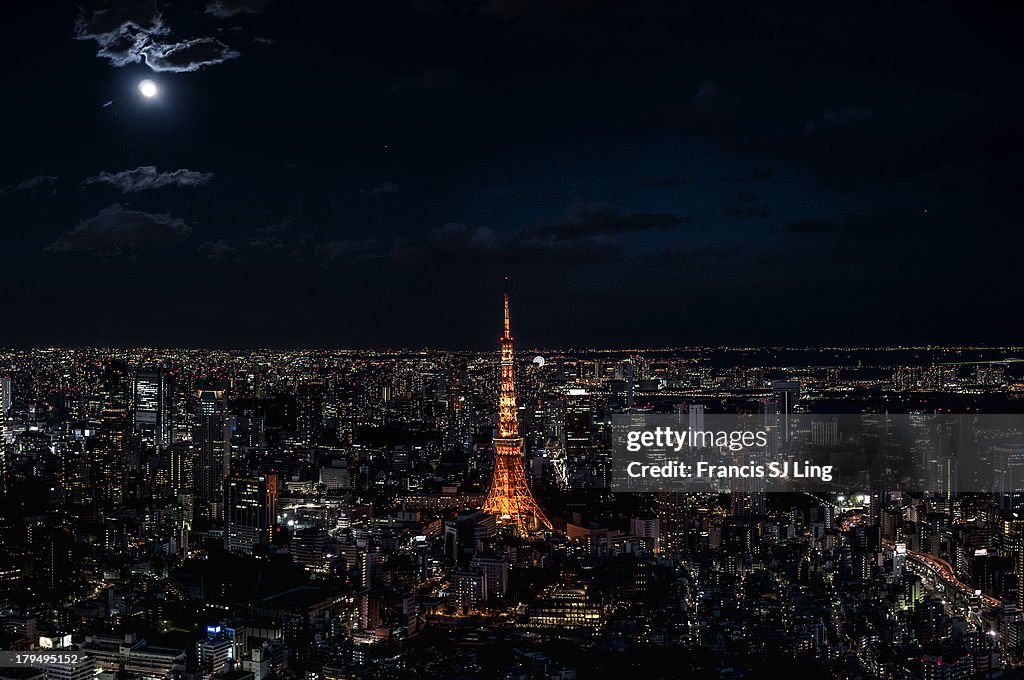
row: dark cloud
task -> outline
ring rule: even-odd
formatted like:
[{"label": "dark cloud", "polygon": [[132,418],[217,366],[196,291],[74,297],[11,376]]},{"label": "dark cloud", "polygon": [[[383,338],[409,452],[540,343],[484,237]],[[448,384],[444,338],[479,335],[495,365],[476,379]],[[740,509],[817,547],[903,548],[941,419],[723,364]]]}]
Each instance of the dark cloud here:
[{"label": "dark cloud", "polygon": [[30,191],[42,186],[48,186],[57,180],[57,176],[43,175],[38,175],[21,182],[9,185],[0,190],[0,195],[25,191]]},{"label": "dark cloud", "polygon": [[575,47],[606,49],[610,48],[647,49],[663,40],[677,37],[672,31],[673,21],[687,16],[691,10],[682,3],[659,0],[637,0],[633,2],[617,2],[607,1],[578,3],[535,0],[413,0],[411,4],[416,11],[432,14],[458,14],[475,13],[490,22],[500,22],[508,39],[525,42],[534,36],[565,43]]},{"label": "dark cloud", "polygon": [[741,190],[736,192],[731,196],[735,203],[726,207],[723,212],[728,216],[746,218],[767,218],[770,214],[770,210],[765,206],[759,203],[757,195],[751,192]]},{"label": "dark cloud", "polygon": [[48,252],[87,252],[100,256],[113,256],[135,252],[138,247],[148,244],[177,242],[188,237],[192,230],[182,219],[166,214],[157,214],[125,209],[119,204],[115,203],[99,211],[96,215],[81,222],[45,248]]},{"label": "dark cloud", "polygon": [[250,247],[263,250],[278,250],[288,248],[295,248],[298,243],[298,239],[292,232],[292,228],[296,221],[294,217],[290,216],[282,221],[255,229],[253,234],[248,238],[247,242]]},{"label": "dark cloud", "polygon": [[839,110],[826,109],[818,120],[805,124],[805,134],[809,136],[820,134],[828,134],[833,131],[869,123],[871,114],[870,110],[851,108]]},{"label": "dark cloud", "polygon": [[374,196],[375,197],[384,194],[391,194],[399,192],[401,190],[401,186],[397,183],[389,181],[385,181],[369,189],[364,189],[360,190],[361,194]]},{"label": "dark cloud", "polygon": [[552,263],[567,265],[605,263],[625,257],[625,252],[617,237],[644,231],[667,231],[687,225],[693,219],[685,215],[653,213],[622,214],[606,209],[583,206],[575,209],[574,214],[565,222],[528,228],[511,232],[500,232],[487,227],[474,227],[459,223],[449,223],[431,230],[424,239],[397,239],[392,249],[391,256],[401,262],[426,261],[433,257],[461,261],[473,264],[494,263],[499,264]]},{"label": "dark cloud", "polygon": [[237,252],[237,248],[231,245],[225,239],[219,239],[215,241],[208,241],[201,244],[197,247],[198,252],[204,255],[207,259],[214,260],[224,259],[233,255]]},{"label": "dark cloud", "polygon": [[111,4],[92,13],[80,12],[75,24],[74,37],[79,40],[93,40],[97,45],[97,56],[106,59],[115,67],[144,63],[155,72],[191,72],[238,57],[240,53],[213,37],[202,37],[173,42],[166,41],[172,32],[162,16],[151,3]]},{"label": "dark cloud", "polygon": [[1016,179],[1017,173],[1007,165],[1024,155],[1024,135],[1019,122],[1024,110],[1019,100],[1010,101],[994,109],[988,95],[959,91],[954,97],[942,92],[903,98],[898,104],[886,107],[828,110],[804,126],[803,134],[792,145],[795,158],[821,174],[833,178],[887,179],[893,177],[912,177],[957,167],[984,166],[994,179],[1003,175]]},{"label": "dark cloud", "polygon": [[185,187],[195,187],[205,185],[213,178],[213,174],[186,169],[161,172],[154,166],[141,166],[132,170],[126,170],[114,173],[104,171],[93,177],[87,179],[82,183],[86,185],[98,183],[110,184],[124,193],[129,193],[170,186]]},{"label": "dark cloud", "polygon": [[835,231],[840,228],[840,224],[831,220],[820,218],[812,218],[808,219],[799,219],[787,221],[781,229],[782,232],[790,234],[814,234]]},{"label": "dark cloud", "polygon": [[213,0],[206,5],[205,13],[209,14],[221,19],[231,18],[239,15],[252,14],[261,14],[273,0]]},{"label": "dark cloud", "polygon": [[709,80],[698,85],[691,97],[682,103],[671,107],[660,114],[669,128],[682,131],[732,140],[743,121],[743,104],[713,81]]},{"label": "dark cloud", "polygon": [[333,240],[318,244],[314,248],[315,256],[325,265],[346,260],[352,262],[376,256],[377,242],[375,238],[357,240]]},{"label": "dark cloud", "polygon": [[622,246],[606,238],[562,240],[531,236],[523,232],[503,234],[487,227],[474,227],[459,223],[449,223],[433,229],[423,239],[396,239],[389,255],[399,263],[406,264],[442,261],[472,266],[538,264],[576,265],[605,263],[622,256]]},{"label": "dark cloud", "polygon": [[296,220],[294,216],[289,216],[279,222],[265,226],[256,228],[255,233],[278,233],[290,231]]},{"label": "dark cloud", "polygon": [[736,174],[729,174],[717,176],[714,181],[718,183],[747,183],[764,181],[772,177],[774,173],[773,169],[765,168],[753,168],[746,173]]},{"label": "dark cloud", "polygon": [[683,241],[641,258],[643,263],[653,266],[678,266],[682,264],[690,265],[701,264],[721,266],[725,261],[747,256],[753,251],[746,242],[735,242],[723,244],[713,244]]},{"label": "dark cloud", "polygon": [[664,231],[684,226],[692,221],[691,216],[668,213],[645,213],[621,214],[605,209],[582,208],[578,214],[561,223],[530,228],[518,234],[518,239],[561,241],[574,240],[603,235],[611,236],[651,230]]},{"label": "dark cloud", "polygon": [[697,92],[693,98],[693,103],[696,107],[704,109],[710,109],[719,101],[720,97],[719,90],[713,81],[706,81],[699,87]]},{"label": "dark cloud", "polygon": [[[919,242],[922,237],[927,236],[931,248],[944,240],[962,233],[959,226],[960,216],[937,216],[924,211],[912,211],[904,209],[883,209],[870,213],[825,217],[801,218],[787,221],[773,232],[791,237],[791,243],[803,238],[814,248],[818,248],[821,242],[814,237],[826,234],[834,235],[834,242],[841,251],[840,255],[848,259],[853,252],[862,257],[867,256],[874,257],[882,252],[899,252],[908,243]],[[889,251],[879,251],[879,243],[889,244]]]},{"label": "dark cloud", "polygon": [[770,216],[771,212],[766,206],[758,205],[730,205],[723,209],[723,212],[726,216],[744,218],[766,218]]},{"label": "dark cloud", "polygon": [[405,76],[398,79],[390,86],[389,91],[397,93],[408,92],[450,92],[460,89],[464,83],[464,79],[462,75],[453,69],[445,67],[428,67],[421,73],[414,76]]},{"label": "dark cloud", "polygon": [[641,178],[637,183],[637,187],[643,189],[655,189],[678,188],[689,186],[696,181],[696,177],[692,175],[683,177],[667,176],[653,176]]}]

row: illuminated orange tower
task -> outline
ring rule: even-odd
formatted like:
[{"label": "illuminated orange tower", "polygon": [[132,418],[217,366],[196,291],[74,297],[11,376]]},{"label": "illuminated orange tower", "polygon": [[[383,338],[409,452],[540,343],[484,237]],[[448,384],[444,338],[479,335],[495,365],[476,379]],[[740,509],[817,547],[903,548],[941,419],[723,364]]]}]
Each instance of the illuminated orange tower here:
[{"label": "illuminated orange tower", "polygon": [[522,453],[523,439],[519,434],[515,387],[513,339],[510,333],[508,292],[507,287],[504,296],[504,333],[501,339],[500,386],[498,417],[498,435],[494,439],[495,457],[492,481],[482,510],[496,516],[499,525],[509,527],[519,536],[524,537],[544,529],[552,529],[551,524],[534,498],[527,482]]}]

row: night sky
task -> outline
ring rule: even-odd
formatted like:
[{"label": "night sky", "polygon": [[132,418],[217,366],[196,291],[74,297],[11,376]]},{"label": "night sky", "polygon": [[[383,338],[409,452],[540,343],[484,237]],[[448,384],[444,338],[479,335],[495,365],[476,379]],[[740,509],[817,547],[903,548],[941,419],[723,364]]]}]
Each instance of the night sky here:
[{"label": "night sky", "polygon": [[[5,9],[0,225],[3,229],[0,346],[83,345],[492,348],[498,344],[503,277],[511,277],[513,331],[522,347],[902,343],[1020,343],[1020,185],[1024,172],[1024,99],[1021,88],[1020,10],[993,9],[980,3],[776,3],[511,0],[320,2],[229,0],[210,2],[27,3]],[[137,84],[149,77],[160,91],[152,100],[141,96]]]}]

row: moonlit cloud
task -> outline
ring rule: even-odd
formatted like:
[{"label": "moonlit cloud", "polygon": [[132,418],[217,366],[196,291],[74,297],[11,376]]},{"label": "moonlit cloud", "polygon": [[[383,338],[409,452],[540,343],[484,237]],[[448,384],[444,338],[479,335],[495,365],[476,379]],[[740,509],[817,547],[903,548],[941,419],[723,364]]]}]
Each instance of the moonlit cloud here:
[{"label": "moonlit cloud", "polygon": [[75,23],[74,38],[80,40],[93,40],[97,45],[97,56],[107,59],[114,68],[143,63],[155,72],[192,72],[239,57],[240,53],[213,37],[202,37],[176,41],[168,41],[171,31],[161,14],[148,4],[136,4],[122,7],[113,7],[80,14]]},{"label": "moonlit cloud", "polygon": [[0,190],[0,195],[32,190],[41,186],[48,185],[57,180],[57,176],[43,175],[39,175],[18,183],[9,185]]},{"label": "moonlit cloud", "polygon": [[248,245],[254,249],[275,250],[295,247],[297,240],[292,238],[292,227],[296,221],[293,216],[289,216],[280,222],[266,226],[256,228],[254,233],[248,240]]},{"label": "moonlit cloud", "polygon": [[360,190],[361,194],[374,196],[375,197],[385,194],[391,194],[399,192],[402,186],[397,183],[389,181],[385,181],[369,189],[364,189]]},{"label": "moonlit cloud", "polygon": [[141,245],[157,243],[173,243],[187,238],[193,230],[182,219],[166,214],[157,214],[125,209],[119,204],[115,203],[101,210],[93,217],[83,220],[73,228],[59,237],[44,249],[50,252],[88,252],[94,255],[108,257],[134,253]]},{"label": "moonlit cloud", "polygon": [[154,72],[192,72],[239,57],[240,53],[214,38],[203,37],[170,44],[153,43],[142,50],[144,61]]},{"label": "moonlit cloud", "polygon": [[197,250],[208,259],[213,260],[219,260],[234,255],[238,249],[231,245],[225,239],[219,239],[215,241],[208,241],[200,244]]},{"label": "moonlit cloud", "polygon": [[170,29],[165,25],[161,14],[153,11],[152,6],[141,5],[101,9],[89,14],[83,12],[78,17],[75,24],[74,37],[79,40],[93,40],[98,45],[97,56],[107,59],[115,68],[143,62],[142,51],[157,38],[170,35]]},{"label": "moonlit cloud", "polygon": [[213,0],[206,5],[205,13],[209,14],[221,19],[231,18],[239,15],[250,14],[260,14],[273,0]]},{"label": "moonlit cloud", "polygon": [[329,241],[316,245],[314,249],[317,257],[324,265],[340,260],[358,260],[373,257],[377,243],[375,239],[337,240]]},{"label": "moonlit cloud", "polygon": [[161,172],[154,166],[141,166],[132,170],[126,170],[114,173],[108,172],[102,172],[85,180],[84,185],[100,183],[110,184],[124,193],[129,193],[169,186],[186,187],[198,187],[206,184],[213,178],[213,173],[207,173],[186,169]]}]

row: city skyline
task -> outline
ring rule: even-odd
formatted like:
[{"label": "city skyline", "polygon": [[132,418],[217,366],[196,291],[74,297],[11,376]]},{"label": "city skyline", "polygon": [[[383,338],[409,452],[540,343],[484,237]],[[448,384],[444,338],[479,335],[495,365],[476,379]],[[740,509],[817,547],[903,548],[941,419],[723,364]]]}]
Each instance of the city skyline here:
[{"label": "city skyline", "polygon": [[[1001,415],[1023,410],[1024,361],[954,350],[556,353],[545,359],[515,353],[509,291],[505,290],[499,346],[486,353],[287,352],[40,350],[0,354],[0,615],[0,679],[21,680],[286,680],[300,674],[319,680],[422,677],[495,676],[542,680],[598,677],[616,666],[667,678],[660,654],[684,655],[688,675],[715,678],[738,670],[752,678],[765,663],[848,677],[948,677],[997,670],[1010,678],[1024,665],[1024,520],[1022,420]],[[651,428],[669,423],[702,432],[696,474],[684,494],[658,474],[634,487],[622,477],[624,441],[652,442],[646,469],[664,470],[665,454]],[[763,482],[765,470],[786,470],[801,461],[782,488]],[[828,357],[828,364],[799,364],[800,355]],[[875,634],[886,628],[897,644]]]}]

